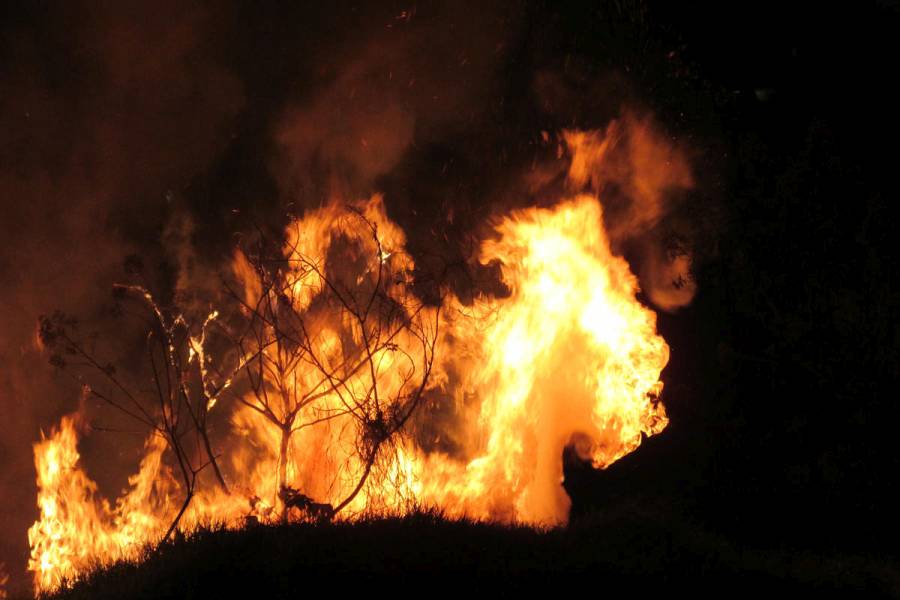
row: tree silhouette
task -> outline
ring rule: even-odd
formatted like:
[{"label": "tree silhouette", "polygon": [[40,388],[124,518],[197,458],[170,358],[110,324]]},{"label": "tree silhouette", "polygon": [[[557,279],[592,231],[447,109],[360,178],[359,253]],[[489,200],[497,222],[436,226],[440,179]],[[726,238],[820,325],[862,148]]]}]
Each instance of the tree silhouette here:
[{"label": "tree silhouette", "polygon": [[[253,511],[267,516],[277,507],[284,522],[294,506],[313,519],[331,518],[352,504],[376,471],[384,475],[397,460],[405,427],[422,402],[423,395],[432,382],[441,302],[424,303],[414,291],[413,261],[404,253],[402,240],[385,244],[377,222],[380,205],[369,204],[322,209],[321,230],[310,231],[311,224],[298,219],[290,228],[284,246],[260,233],[253,242],[237,249],[234,264],[235,278],[223,277],[217,309],[192,322],[177,305],[162,306],[145,285],[117,284],[113,290],[120,299],[139,301],[146,324],[144,359],[139,368],[153,384],[147,389],[129,385],[112,362],[105,361],[79,333],[75,319],[59,312],[40,318],[40,336],[55,366],[68,369],[88,394],[164,437],[180,474],[185,496],[163,539],[170,537],[199,490],[201,473],[209,468],[224,495],[233,494],[210,435],[209,412],[222,404],[232,404],[221,410],[244,408],[265,426],[277,429],[278,442],[274,492],[259,508],[260,498],[250,498]],[[318,502],[296,487],[288,465],[292,463],[292,442],[299,431],[333,424],[340,429],[340,451],[329,456],[334,505]],[[323,447],[315,450],[327,455],[334,448]],[[319,236],[312,245],[308,243],[312,234]]]},{"label": "tree silhouette", "polygon": [[206,318],[196,333],[178,311],[162,309],[147,288],[137,285],[115,285],[114,292],[120,297],[132,296],[141,300],[150,317],[147,323],[144,366],[151,373],[152,385],[149,389],[139,389],[125,384],[114,364],[100,359],[98,353],[79,334],[77,320],[58,311],[52,315],[40,317],[39,336],[45,347],[51,350],[50,363],[59,368],[68,367],[86,394],[130,417],[164,438],[175,459],[184,489],[185,497],[163,538],[167,539],[176,528],[196,493],[200,472],[211,466],[219,486],[227,493],[228,488],[211,445],[208,428],[208,415],[218,396],[228,385],[213,390],[207,386],[204,365],[207,330],[217,314],[212,313]]},{"label": "tree silhouette", "polygon": [[412,262],[397,248],[386,249],[379,235],[378,226],[360,209],[348,207],[334,213],[330,236],[319,256],[307,254],[301,242],[305,233],[299,229],[290,234],[286,247],[271,251],[271,241],[261,237],[252,249],[239,252],[236,260],[244,287],[243,293],[232,288],[230,296],[240,304],[244,320],[230,344],[240,349],[240,369],[250,393],[235,393],[236,399],[279,431],[277,487],[282,519],[286,521],[292,505],[307,511],[310,506],[323,506],[291,487],[288,469],[292,436],[301,430],[336,420],[354,426],[354,469],[338,475],[355,479],[348,493],[329,511],[319,508],[318,514],[339,513],[357,497],[382,457],[387,464],[404,427],[419,405],[432,376],[440,308],[424,304],[413,292]]}]

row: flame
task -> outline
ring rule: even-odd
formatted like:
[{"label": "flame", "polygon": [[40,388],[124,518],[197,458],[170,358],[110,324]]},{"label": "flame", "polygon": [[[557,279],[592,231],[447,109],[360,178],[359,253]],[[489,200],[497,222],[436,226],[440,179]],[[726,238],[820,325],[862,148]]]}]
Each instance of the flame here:
[{"label": "flame", "polygon": [[[256,258],[238,251],[231,267],[241,285],[240,302],[252,333],[233,362],[234,370],[213,393],[203,384],[207,409],[229,410],[231,430],[220,442],[228,487],[200,486],[181,522],[182,528],[213,519],[237,527],[248,517],[267,522],[316,514],[293,509],[282,490],[289,488],[338,511],[337,519],[352,519],[363,514],[403,513],[416,506],[434,505],[451,515],[553,526],[567,522],[570,501],[562,486],[562,451],[570,444],[597,468],[607,467],[667,426],[660,377],[670,348],[656,332],[656,314],[638,301],[639,283],[607,234],[601,200],[604,179],[621,165],[609,159],[620,133],[615,125],[605,132],[564,132],[569,158],[567,189],[571,195],[551,207],[517,210],[495,221],[495,236],[480,243],[479,261],[499,264],[508,296],[482,294],[465,303],[445,290],[440,303],[422,303],[413,290],[414,261],[406,252],[405,233],[387,217],[381,195],[346,207],[334,203],[306,213],[287,227],[281,267],[262,271]],[[78,416],[70,416],[34,447],[40,516],[29,532],[35,589],[49,591],[93,565],[136,556],[143,546],[160,538],[176,514],[185,493],[165,461],[166,445],[161,435],[150,436],[138,473],[129,479],[130,487],[112,508],[78,463]],[[635,177],[635,188],[646,206],[631,226],[644,228],[660,214],[659,178]],[[223,320],[215,310],[206,319],[203,336],[189,336],[188,361],[198,364],[205,381],[212,361],[228,362],[206,347],[205,328]],[[686,186],[690,176],[682,162],[662,150],[650,156],[665,160]],[[288,314],[299,323],[291,336],[281,335],[272,321]],[[376,433],[392,426],[398,430],[391,438]]]},{"label": "flame", "polygon": [[65,579],[72,579],[98,562],[134,557],[148,541],[161,534],[165,527],[174,485],[169,470],[161,463],[165,445],[159,436],[153,435],[148,439],[138,473],[128,478],[130,487],[112,508],[105,499],[97,498],[97,486],[80,467],[77,446],[79,417],[70,415],[62,418],[58,428],[34,447],[37,472],[39,519],[27,532],[32,553],[27,566],[33,572],[35,588],[39,590],[55,590]]},{"label": "flame", "polygon": [[467,355],[465,393],[481,401],[467,435],[471,445],[484,440],[464,467],[447,457],[432,457],[428,468],[422,470],[422,495],[469,516],[551,525],[566,521],[570,502],[562,487],[561,451],[577,436],[587,436],[591,442],[585,456],[601,469],[638,447],[642,437],[658,433],[668,424],[663,405],[658,401],[662,388],[659,376],[668,359],[668,346],[655,332],[655,314],[636,302],[637,281],[622,258],[613,256],[603,228],[601,206],[593,196],[579,195],[551,209],[528,209],[511,214],[496,227],[501,238],[483,243],[481,261],[499,260],[511,296],[479,306],[487,324],[483,329],[472,329],[465,318],[455,325],[456,353]]}]

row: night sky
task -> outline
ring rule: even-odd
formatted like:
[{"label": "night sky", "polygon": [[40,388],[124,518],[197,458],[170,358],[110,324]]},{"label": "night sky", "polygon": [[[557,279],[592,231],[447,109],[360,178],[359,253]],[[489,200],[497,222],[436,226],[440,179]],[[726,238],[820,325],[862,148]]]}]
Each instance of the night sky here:
[{"label": "night sky", "polygon": [[[77,316],[84,331],[113,332],[111,284],[125,277],[124,264],[138,260],[158,288],[174,295],[181,277],[201,282],[228,260],[237,238],[257,227],[276,235],[289,217],[333,197],[351,199],[383,191],[389,215],[406,230],[413,255],[461,261],[490,216],[538,201],[516,182],[543,153],[541,131],[603,127],[627,108],[650,116],[690,158],[697,184],[669,218],[693,252],[698,294],[691,307],[660,315],[659,329],[673,349],[664,377],[670,429],[606,472],[596,473],[570,459],[566,471],[575,519],[618,496],[654,496],[702,518],[713,528],[741,540],[897,555],[893,540],[900,462],[895,446],[898,327],[893,218],[888,215],[896,197],[897,71],[900,13],[897,2],[848,3],[842,8],[778,3],[550,2],[287,3],[223,2],[31,2],[0,7],[0,474],[0,555],[17,589],[26,584],[27,529],[37,515],[31,445],[78,402],[77,384],[52,368],[35,343],[38,317],[58,310]],[[84,444],[84,458],[106,493],[117,492],[141,437],[97,432]],[[126,357],[132,344],[127,331],[110,345]],[[637,273],[642,257],[623,249]]]}]

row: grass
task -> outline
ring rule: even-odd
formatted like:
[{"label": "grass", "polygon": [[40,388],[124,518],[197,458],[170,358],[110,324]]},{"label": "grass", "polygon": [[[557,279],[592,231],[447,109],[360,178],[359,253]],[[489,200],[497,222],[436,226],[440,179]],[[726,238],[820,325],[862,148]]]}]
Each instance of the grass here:
[{"label": "grass", "polygon": [[445,518],[437,512],[422,511],[405,517],[365,520],[357,523],[305,524],[248,527],[239,531],[207,526],[168,543],[155,552],[147,551],[141,560],[98,568],[51,597],[60,599],[245,597],[252,598],[298,598],[311,595],[360,592],[388,596],[452,591],[509,593],[539,590],[580,590],[600,596],[621,589],[642,595],[654,592],[679,591],[708,594],[720,592],[740,596],[770,591],[824,594],[900,596],[900,570],[895,563],[867,556],[824,556],[782,549],[751,549],[739,547],[684,520],[631,509],[589,516],[565,528],[546,530]]}]

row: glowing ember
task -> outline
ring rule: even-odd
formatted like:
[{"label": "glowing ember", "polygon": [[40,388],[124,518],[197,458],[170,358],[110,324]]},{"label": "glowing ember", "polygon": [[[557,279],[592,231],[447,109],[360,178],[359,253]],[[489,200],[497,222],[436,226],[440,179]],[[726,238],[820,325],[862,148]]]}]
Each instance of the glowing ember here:
[{"label": "glowing ember", "polygon": [[[610,135],[567,131],[570,197],[549,208],[520,209],[496,222],[496,237],[481,243],[480,262],[499,261],[507,297],[480,296],[466,304],[445,291],[439,302],[423,303],[412,290],[414,262],[405,251],[405,234],[388,219],[379,195],[348,209],[333,204],[311,212],[288,226],[282,263],[274,270],[261,257],[240,251],[234,259],[243,336],[227,356],[207,347],[206,331],[224,319],[212,312],[199,335],[186,336],[186,363],[199,365],[205,410],[229,411],[232,433],[217,442],[226,485],[198,487],[179,525],[185,528],[212,518],[236,527],[250,518],[265,522],[292,519],[352,519],[361,514],[401,513],[416,505],[438,506],[448,514],[547,525],[565,523],[570,502],[562,486],[562,451],[568,444],[601,469],[639,447],[642,437],[658,433],[667,425],[659,377],[668,359],[668,346],[655,330],[656,315],[637,301],[638,283],[625,260],[614,254],[604,224],[600,193]],[[94,564],[134,556],[142,545],[160,539],[174,519],[187,492],[169,466],[165,437],[153,434],[129,490],[111,508],[77,462],[78,417],[66,417],[48,438],[35,445],[40,517],[29,532],[35,588],[48,591]],[[423,427],[425,397],[430,405],[448,401],[440,420]],[[454,442],[435,450],[435,430]]]}]

